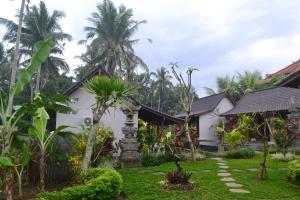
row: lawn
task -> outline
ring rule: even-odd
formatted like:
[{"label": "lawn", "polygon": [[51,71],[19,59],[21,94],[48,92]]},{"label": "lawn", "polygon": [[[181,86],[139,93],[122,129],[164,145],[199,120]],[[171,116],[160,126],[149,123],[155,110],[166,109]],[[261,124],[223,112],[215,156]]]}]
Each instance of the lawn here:
[{"label": "lawn", "polygon": [[192,179],[198,186],[196,190],[187,192],[172,191],[160,190],[158,182],[164,179],[164,173],[171,170],[175,170],[175,167],[173,163],[165,163],[160,166],[135,169],[124,169],[120,170],[124,180],[124,191],[130,200],[150,200],[154,199],[181,200],[228,200],[265,199],[263,200],[271,199],[300,200],[300,187],[289,184],[286,179],[287,171],[283,168],[286,168],[287,163],[275,162],[270,159],[269,158],[267,163],[268,169],[268,181],[260,181],[256,179],[257,172],[251,171],[258,166],[260,155],[258,155],[254,158],[245,160],[235,159],[236,160],[226,159],[229,167],[228,171],[231,173],[236,182],[244,185],[244,189],[249,190],[251,194],[243,194],[231,193],[217,175],[219,169],[217,163],[217,161],[209,159],[193,163],[187,162],[183,162],[182,165],[184,169],[193,172]]}]

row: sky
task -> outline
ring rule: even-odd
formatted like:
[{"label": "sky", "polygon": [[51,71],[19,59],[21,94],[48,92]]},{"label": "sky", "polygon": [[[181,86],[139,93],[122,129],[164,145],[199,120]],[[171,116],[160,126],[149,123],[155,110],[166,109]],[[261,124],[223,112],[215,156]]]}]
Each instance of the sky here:
[{"label": "sky", "polygon": [[[216,78],[227,75],[233,75],[238,72],[258,70],[264,74],[274,72],[300,59],[300,14],[299,10],[300,0],[175,0],[112,0],[117,6],[121,4],[133,9],[135,20],[147,20],[147,24],[141,25],[135,37],[141,40],[135,47],[136,54],[141,57],[152,71],[162,66],[170,68],[169,62],[178,62],[180,69],[183,73],[189,66],[198,69],[193,75],[193,84],[199,96],[206,96],[203,87],[216,88]],[[86,47],[77,44],[79,40],[85,39],[84,27],[89,25],[87,18],[96,10],[96,6],[101,0],[44,0],[49,11],[58,10],[65,11],[66,17],[60,21],[64,32],[72,35],[73,39],[70,43],[66,43],[64,57],[72,69],[76,68],[80,62],[75,56],[83,53]],[[15,20],[15,15],[20,6],[21,0],[0,0],[0,17]],[[5,28],[0,26],[0,38],[2,38]],[[38,4],[39,0],[30,0],[31,4]],[[152,39],[152,43],[148,43],[148,38]]]}]

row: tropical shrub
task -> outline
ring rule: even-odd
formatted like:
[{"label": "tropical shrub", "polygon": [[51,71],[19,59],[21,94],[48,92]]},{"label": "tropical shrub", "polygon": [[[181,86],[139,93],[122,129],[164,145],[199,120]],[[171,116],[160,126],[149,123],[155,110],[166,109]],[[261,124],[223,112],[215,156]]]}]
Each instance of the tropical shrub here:
[{"label": "tropical shrub", "polygon": [[272,155],[272,160],[276,161],[287,162],[291,161],[295,159],[295,155],[291,153],[286,153],[288,154],[284,155],[281,153],[277,153]]},{"label": "tropical shrub", "polygon": [[295,160],[290,162],[289,161],[288,168],[288,175],[287,177],[289,181],[295,184],[300,185],[300,160]]},{"label": "tropical shrub", "polygon": [[[100,163],[103,161],[102,157],[111,156],[115,148],[113,145],[114,138],[114,134],[111,128],[105,128],[99,127],[96,132],[95,142],[91,159],[91,166],[95,167],[96,166],[101,167],[99,166],[104,167],[103,163]],[[77,142],[74,143],[72,147],[73,151],[73,155],[69,157],[69,161],[72,167],[72,170],[75,176],[78,175],[81,171],[82,165],[82,161],[85,153],[87,141],[88,136],[90,132],[90,129],[86,128],[85,128],[81,134],[77,137]]]},{"label": "tropical shrub", "polygon": [[176,171],[174,172],[167,172],[166,177],[166,178],[168,182],[168,183],[173,184],[189,184],[189,180],[192,174],[193,173],[181,171]]},{"label": "tropical shrub", "polygon": [[160,151],[161,152],[165,151],[164,150],[163,146],[161,145],[159,140],[158,138],[157,129],[156,125],[149,124],[140,119],[138,121],[138,127],[139,125],[137,137],[139,143],[140,143],[142,151],[145,153],[154,154]]},{"label": "tropical shrub", "polygon": [[120,164],[118,158],[114,156],[110,155],[105,155],[107,156],[103,156],[99,158],[98,162],[97,167],[104,168],[112,168],[116,169],[120,167]]},{"label": "tropical shrub", "polygon": [[295,133],[291,130],[289,128],[293,126],[294,126],[294,124],[290,122],[289,122],[284,119],[280,117],[276,117],[272,119],[273,130],[272,131],[272,135],[276,144],[278,150],[280,150],[285,157],[289,146],[291,146],[292,143],[296,137],[297,133]]},{"label": "tropical shrub", "polygon": [[238,129],[233,129],[230,133],[225,135],[225,140],[227,144],[232,148],[230,149],[237,149],[237,148],[242,146],[245,142],[246,141],[246,137],[243,135],[241,133]]},{"label": "tropical shrub", "polygon": [[156,156],[149,154],[144,154],[142,157],[142,166],[146,167],[153,166],[157,166],[161,164],[157,158]]},{"label": "tropical shrub", "polygon": [[[144,154],[142,157],[142,164],[144,167],[153,166],[157,166],[163,164],[161,163],[172,162],[174,161],[174,156],[168,153],[164,153],[166,154],[155,155],[151,154]],[[185,160],[184,155],[181,154],[180,156],[180,160]]]},{"label": "tropical shrub", "polygon": [[120,174],[113,169],[103,168],[90,168],[87,172],[81,176],[81,178],[84,184],[68,187],[60,191],[46,192],[38,194],[37,199],[40,200],[53,200],[51,199],[60,200],[76,200],[80,199],[99,200],[105,200],[115,198],[118,196],[122,189],[123,180]]},{"label": "tropical shrub", "polygon": [[255,155],[255,151],[253,149],[249,148],[240,148],[242,149],[237,149],[231,150],[227,152],[226,152],[225,156],[226,158],[239,159],[244,159],[253,158]]}]

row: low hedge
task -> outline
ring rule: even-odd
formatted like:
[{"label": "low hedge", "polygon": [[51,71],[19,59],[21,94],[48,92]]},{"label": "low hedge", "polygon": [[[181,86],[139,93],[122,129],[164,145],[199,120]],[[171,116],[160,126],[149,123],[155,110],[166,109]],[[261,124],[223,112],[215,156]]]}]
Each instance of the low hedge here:
[{"label": "low hedge", "polygon": [[249,148],[243,148],[235,150],[231,150],[227,152],[226,152],[225,156],[226,158],[239,159],[244,159],[253,158],[255,155],[255,151],[253,149]]},{"label": "low hedge", "polygon": [[[174,158],[172,154],[165,153],[167,154],[154,155],[148,154],[144,154],[142,157],[142,166],[146,167],[153,166],[158,166],[162,164],[163,163],[169,162],[173,162],[174,160]],[[183,161],[185,160],[184,155],[181,154],[180,156],[180,160]]]},{"label": "low hedge", "polygon": [[82,174],[81,176],[83,183],[82,185],[77,185],[65,188],[60,191],[48,192],[44,192],[37,195],[37,199],[40,200],[81,200],[85,199],[92,200],[105,200],[117,197],[121,191],[123,182],[121,175],[113,169],[103,168],[90,168],[86,174]]},{"label": "low hedge", "polygon": [[287,177],[289,181],[295,184],[300,185],[300,160],[294,160],[290,162],[289,161],[288,168],[288,175]]}]

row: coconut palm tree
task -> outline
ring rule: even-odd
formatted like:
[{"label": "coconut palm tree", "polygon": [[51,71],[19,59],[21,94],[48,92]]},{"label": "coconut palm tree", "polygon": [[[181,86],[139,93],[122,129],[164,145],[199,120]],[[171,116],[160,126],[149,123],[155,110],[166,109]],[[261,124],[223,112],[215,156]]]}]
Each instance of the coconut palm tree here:
[{"label": "coconut palm tree", "polygon": [[249,71],[245,71],[242,73],[238,73],[237,76],[237,80],[239,87],[239,88],[241,91],[241,93],[251,92],[256,90],[260,88],[261,87],[260,82],[261,79],[262,81],[262,77],[261,72],[256,70],[256,71],[251,72]]},{"label": "coconut palm tree", "polygon": [[218,94],[216,93],[226,92],[231,95],[234,99],[238,100],[240,98],[241,94],[240,94],[238,89],[238,85],[235,80],[235,76],[231,77],[227,75],[224,77],[217,77],[216,81],[217,83],[217,91],[213,90],[213,89],[208,87],[204,87],[204,90],[205,88],[207,94],[209,95]]},{"label": "coconut palm tree", "polygon": [[96,103],[92,106],[93,114],[93,125],[89,134],[87,142],[85,155],[83,160],[82,167],[83,171],[87,170],[90,164],[94,145],[95,141],[96,133],[99,127],[99,123],[102,117],[108,110],[111,106],[118,105],[126,105],[128,97],[131,95],[129,87],[122,80],[114,79],[104,76],[96,76],[84,84],[85,88],[87,92],[95,95]]},{"label": "coconut palm tree", "polygon": [[117,71],[121,74],[125,66],[142,66],[146,69],[146,65],[141,58],[138,57],[135,53],[133,46],[139,42],[139,39],[133,39],[133,36],[138,29],[141,24],[146,23],[146,21],[137,21],[132,19],[133,15],[132,9],[128,9],[122,5],[116,8],[112,1],[108,0],[104,0],[103,2],[97,5],[97,12],[93,12],[91,17],[87,19],[92,25],[85,27],[86,34],[86,39],[79,42],[80,43],[88,43],[87,53],[90,54],[89,50],[90,51],[96,52],[97,57],[93,60],[98,64],[102,64],[111,75],[115,75]]},{"label": "coconut palm tree", "polygon": [[[63,54],[64,45],[59,42],[70,41],[72,37],[68,34],[63,32],[59,22],[65,15],[62,11],[54,10],[50,15],[45,4],[42,0],[38,7],[35,5],[31,7],[27,8],[27,11],[24,15],[24,19],[22,28],[20,44],[21,44],[20,51],[21,54],[24,58],[23,65],[27,64],[29,61],[28,57],[31,57],[32,53],[34,50],[34,44],[38,41],[46,39],[50,37],[55,41],[55,45],[52,49],[49,58],[44,62],[39,70],[38,70],[36,78],[36,86],[35,91],[38,92],[41,84],[46,84],[45,81],[41,83],[40,79],[46,80],[59,74],[59,70],[68,71],[69,67],[65,60],[58,56]],[[6,26],[7,31],[2,39],[11,43],[15,43],[17,39],[17,24],[10,20],[2,18],[0,18],[0,23]]]},{"label": "coconut palm tree", "polygon": [[171,76],[169,71],[164,67],[158,68],[156,72],[152,72],[151,74],[154,78],[154,83],[155,92],[158,97],[158,106],[157,104],[158,111],[161,111],[163,106],[164,96],[165,92],[171,87],[172,87],[172,81],[171,83],[172,76]]}]

